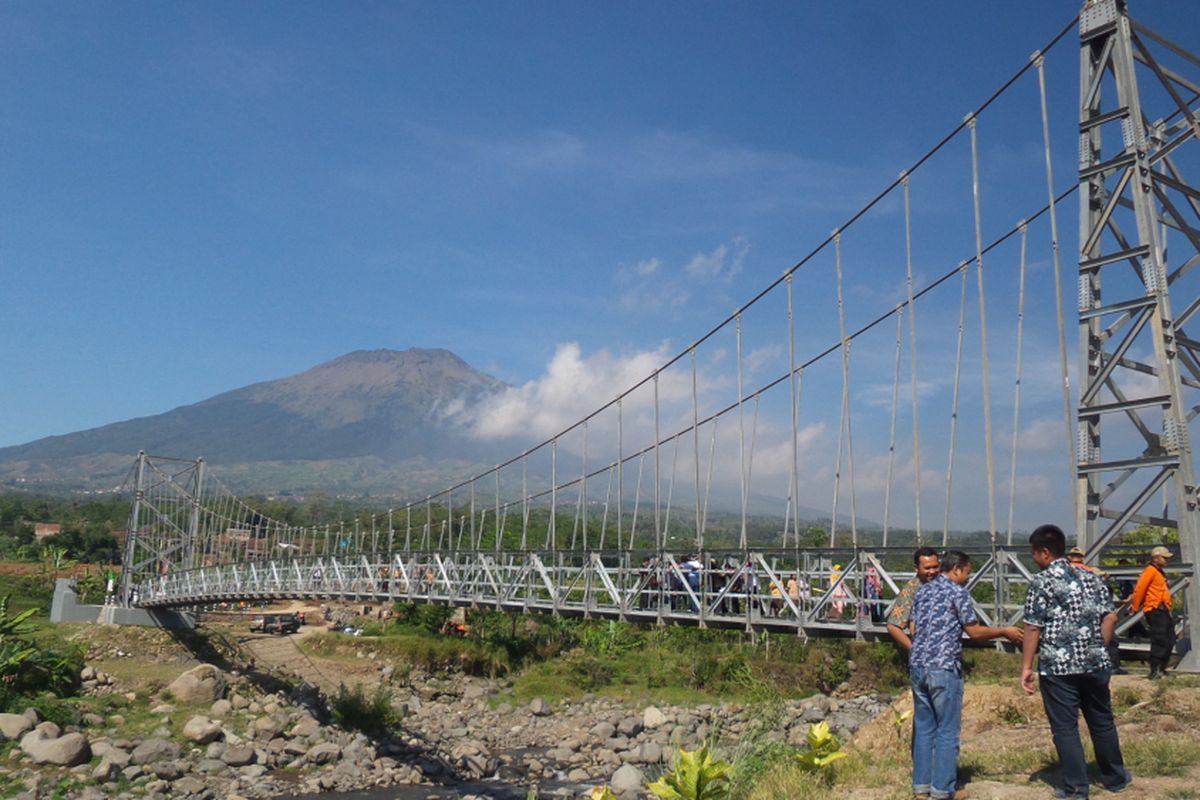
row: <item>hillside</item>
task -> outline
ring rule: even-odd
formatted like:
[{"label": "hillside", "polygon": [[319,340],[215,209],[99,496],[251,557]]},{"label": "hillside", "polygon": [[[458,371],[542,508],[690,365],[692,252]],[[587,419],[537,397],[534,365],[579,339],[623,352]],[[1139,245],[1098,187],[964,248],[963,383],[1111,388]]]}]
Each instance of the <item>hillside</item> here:
[{"label": "hillside", "polygon": [[[446,422],[446,410],[502,389],[505,384],[475,369],[446,349],[414,349],[355,351],[290,377],[250,385],[162,413],[0,449],[0,481],[8,485],[30,485],[49,489],[106,487],[122,479],[138,450],[185,458],[204,457],[210,464],[222,466],[222,475],[253,477],[260,463],[276,488],[333,488],[346,481],[364,481],[369,489],[373,476],[388,484],[410,467],[426,474],[441,474],[441,462],[479,461],[483,454]],[[271,487],[254,485],[245,488],[261,490]]]}]

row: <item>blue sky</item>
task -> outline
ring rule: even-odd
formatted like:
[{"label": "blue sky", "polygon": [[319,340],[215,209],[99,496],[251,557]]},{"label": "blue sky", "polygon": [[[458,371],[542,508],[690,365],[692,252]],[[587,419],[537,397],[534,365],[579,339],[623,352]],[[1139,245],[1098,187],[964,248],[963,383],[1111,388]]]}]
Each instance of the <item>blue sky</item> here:
[{"label": "blue sky", "polygon": [[[1077,12],[1077,3],[1016,0],[1004,3],[882,2],[640,3],[6,3],[0,6],[0,265],[4,280],[0,357],[0,447],[162,411],[253,382],[282,377],[358,348],[444,347],[516,386],[538,386],[565,345],[577,345],[579,364],[609,370],[680,350],[794,263],[1012,74]],[[980,122],[983,162],[997,187],[984,201],[988,232],[998,234],[1045,199],[1035,84],[1025,82],[1008,109]],[[937,249],[920,271],[928,279],[971,253],[969,165],[960,142],[953,160],[931,164],[914,193]],[[853,318],[867,318],[895,302],[904,277],[875,254],[903,258],[896,201],[846,251],[859,247]],[[1078,54],[1072,31],[1048,63],[1058,186],[1073,182]],[[1200,50],[1200,18],[1191,2],[1143,2],[1133,12],[1187,46]],[[801,300],[828,324],[831,295],[826,262],[819,282]],[[1059,226],[1074,236],[1075,206],[1066,205]],[[1053,357],[1053,339],[1032,344]]]}]

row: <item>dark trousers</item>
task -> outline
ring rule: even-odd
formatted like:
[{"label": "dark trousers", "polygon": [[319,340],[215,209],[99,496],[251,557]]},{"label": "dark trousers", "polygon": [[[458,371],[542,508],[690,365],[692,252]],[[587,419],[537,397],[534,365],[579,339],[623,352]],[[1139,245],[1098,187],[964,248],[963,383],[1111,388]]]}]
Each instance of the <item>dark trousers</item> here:
[{"label": "dark trousers", "polygon": [[1170,611],[1161,606],[1145,613],[1144,617],[1149,631],[1150,644],[1149,661],[1152,670],[1165,671],[1175,643],[1175,636],[1174,623]]},{"label": "dark trousers", "polygon": [[1039,675],[1039,683],[1045,710],[1061,765],[1064,796],[1085,799],[1089,789],[1087,766],[1078,726],[1078,714],[1082,711],[1092,742],[1103,785],[1111,791],[1121,789],[1130,779],[1121,754],[1118,734],[1112,712],[1109,685],[1110,672],[1103,672],[1068,675]]}]

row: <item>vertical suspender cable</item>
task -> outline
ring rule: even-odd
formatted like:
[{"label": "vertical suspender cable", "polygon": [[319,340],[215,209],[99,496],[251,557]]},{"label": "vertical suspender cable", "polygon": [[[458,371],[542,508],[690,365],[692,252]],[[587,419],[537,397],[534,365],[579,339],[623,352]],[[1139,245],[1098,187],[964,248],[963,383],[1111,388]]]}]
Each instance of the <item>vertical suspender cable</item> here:
[{"label": "vertical suspender cable", "polygon": [[[645,450],[639,456],[639,460],[637,478],[635,489],[635,497],[630,529],[629,548],[631,551],[635,546],[636,528],[640,506],[640,501],[642,481],[645,459]],[[656,545],[653,549],[657,549],[657,542]]]},{"label": "vertical suspender cable", "polygon": [[917,359],[917,337],[912,256],[910,183],[908,174],[904,173],[902,177],[904,204],[907,304],[909,312],[909,324],[910,350],[909,357],[911,378],[910,383],[910,395],[912,420],[915,498],[915,519],[916,539],[919,547],[923,542],[923,537],[921,517],[921,483],[922,475],[919,424],[919,389]]},{"label": "vertical suspender cable", "polygon": [[582,546],[584,550],[588,550],[587,487],[588,434],[588,422],[585,418],[583,425],[582,432],[581,480],[580,497],[581,506]]},{"label": "vertical suspender cable", "polygon": [[851,340],[846,336],[841,253],[841,232],[834,232],[839,329],[839,334],[842,345],[842,403],[838,450],[836,463],[834,499],[830,533],[830,546],[833,547],[837,522],[837,509],[840,490],[840,476],[844,437],[850,476],[851,520],[851,532],[852,544],[857,548],[858,540],[856,518],[856,499],[850,397],[850,374]]},{"label": "vertical suspender cable", "polygon": [[695,528],[694,544],[697,550],[703,552],[704,544],[701,522],[700,465],[699,436],[698,432],[699,420],[697,362],[696,348],[693,346],[690,351],[692,380],[693,420],[692,430],[693,438],[694,472]]},{"label": "vertical suspender cable", "polygon": [[660,419],[659,372],[656,370],[653,376],[654,424],[654,516],[656,547],[660,551],[664,549],[663,533],[661,525],[661,496]]},{"label": "vertical suspender cable", "polygon": [[715,459],[715,447],[717,438],[719,417],[714,417],[712,421],[713,425],[712,434],[710,440],[710,445],[705,489],[704,502],[702,508],[701,529],[702,533],[706,528],[708,504],[711,492]]},{"label": "vertical suspender cable", "polygon": [[[504,527],[501,518],[500,483],[500,469],[498,466],[494,472],[495,480],[495,522],[496,528],[494,549],[498,553],[502,550]],[[505,507],[505,521],[507,516],[507,504]]]},{"label": "vertical suspender cable", "polygon": [[960,310],[957,339],[952,401],[949,447],[945,487],[945,499],[942,538],[942,547],[946,546],[948,542],[949,523],[952,500],[952,490],[955,455],[959,396],[965,325],[965,314],[967,294],[967,269],[969,262],[963,261],[959,266],[961,281]]},{"label": "vertical suspender cable", "polygon": [[882,547],[887,548],[890,522],[890,507],[896,445],[896,429],[903,331],[904,306],[900,305],[897,310],[897,321],[893,389],[892,393],[890,427],[887,470],[885,487],[883,528],[882,535]]},{"label": "vertical suspender cable", "polygon": [[551,441],[551,505],[548,529],[547,534],[547,549],[555,549],[557,545],[556,527],[557,497],[557,438]]},{"label": "vertical suspender cable", "polygon": [[422,535],[421,550],[426,551],[430,550],[432,527],[432,520],[431,497],[427,496],[426,502],[427,518],[425,527]]},{"label": "vertical suspender cable", "polygon": [[1013,538],[1013,528],[1016,493],[1016,483],[1019,441],[1023,338],[1023,315],[1025,296],[1026,259],[1027,251],[1027,225],[1023,220],[1020,225],[1021,236],[1020,253],[1016,344],[1016,359],[1011,453],[1009,502],[1007,524],[1006,545],[1011,547]]},{"label": "vertical suspender cable", "polygon": [[[798,448],[799,426],[799,395],[795,348],[795,329],[793,287],[793,277],[790,272],[786,278],[787,319],[788,331],[789,376],[791,432],[791,462],[789,466],[789,499],[788,508],[792,517],[792,526],[798,561],[799,542],[798,521]],[[787,522],[785,519],[784,538],[783,546],[787,547]]]},{"label": "vertical suspender cable", "polygon": [[608,479],[603,509],[599,541],[597,549],[602,552],[604,550],[610,503],[612,494],[614,471],[610,466],[608,473]]},{"label": "vertical suspender cable", "polygon": [[522,455],[522,524],[520,549],[523,551],[527,549],[528,545],[528,530],[530,511],[528,484],[528,452]]},{"label": "vertical suspender cable", "polygon": [[740,526],[739,547],[743,549],[747,547],[747,487],[745,438],[744,425],[744,406],[743,401],[744,393],[743,384],[744,380],[743,365],[742,330],[742,319],[740,312],[735,315],[736,345],[737,391],[737,403],[739,427],[739,465],[741,512]]},{"label": "vertical suspender cable", "polygon": [[981,374],[983,401],[989,532],[991,544],[995,546],[997,535],[995,500],[995,485],[990,392],[990,372],[987,333],[985,283],[984,279],[979,166],[977,140],[977,119],[971,114],[968,124],[970,135],[972,154],[973,199],[975,224],[976,262],[979,315],[981,359]]},{"label": "vertical suspender cable", "polygon": [[664,541],[669,541],[669,525],[673,499],[673,492],[675,480],[677,472],[677,465],[679,449],[679,443],[682,436],[675,436],[673,442],[673,447],[671,469],[668,484],[667,498],[664,511]]},{"label": "vertical suspender cable", "polygon": [[[617,443],[618,449],[616,469],[617,473],[617,500],[616,523],[616,539],[619,550],[623,544],[622,525],[623,511],[623,398],[619,398],[617,402]],[[632,539],[629,546],[632,548]]]},{"label": "vertical suspender cable", "polygon": [[1074,447],[1065,325],[1064,303],[1053,176],[1043,54],[1039,51],[1032,56],[1038,72],[1044,147],[1045,166],[1049,203],[1049,217],[1051,233],[1051,244],[1055,285],[1055,301],[1059,347],[1060,369],[1068,475],[1068,485],[1073,502],[1078,502],[1078,496],[1074,490],[1076,457]]}]

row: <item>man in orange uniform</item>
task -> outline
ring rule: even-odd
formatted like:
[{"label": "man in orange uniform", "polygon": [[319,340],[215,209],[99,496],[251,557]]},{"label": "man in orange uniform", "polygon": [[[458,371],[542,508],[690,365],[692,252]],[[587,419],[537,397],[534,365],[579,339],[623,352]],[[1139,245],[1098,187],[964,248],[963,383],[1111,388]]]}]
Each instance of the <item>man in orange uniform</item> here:
[{"label": "man in orange uniform", "polygon": [[1129,600],[1131,612],[1143,611],[1150,637],[1150,679],[1165,677],[1168,661],[1175,643],[1174,623],[1171,612],[1172,601],[1164,570],[1166,564],[1172,554],[1168,547],[1156,546],[1151,551],[1150,562],[1141,575]]}]

